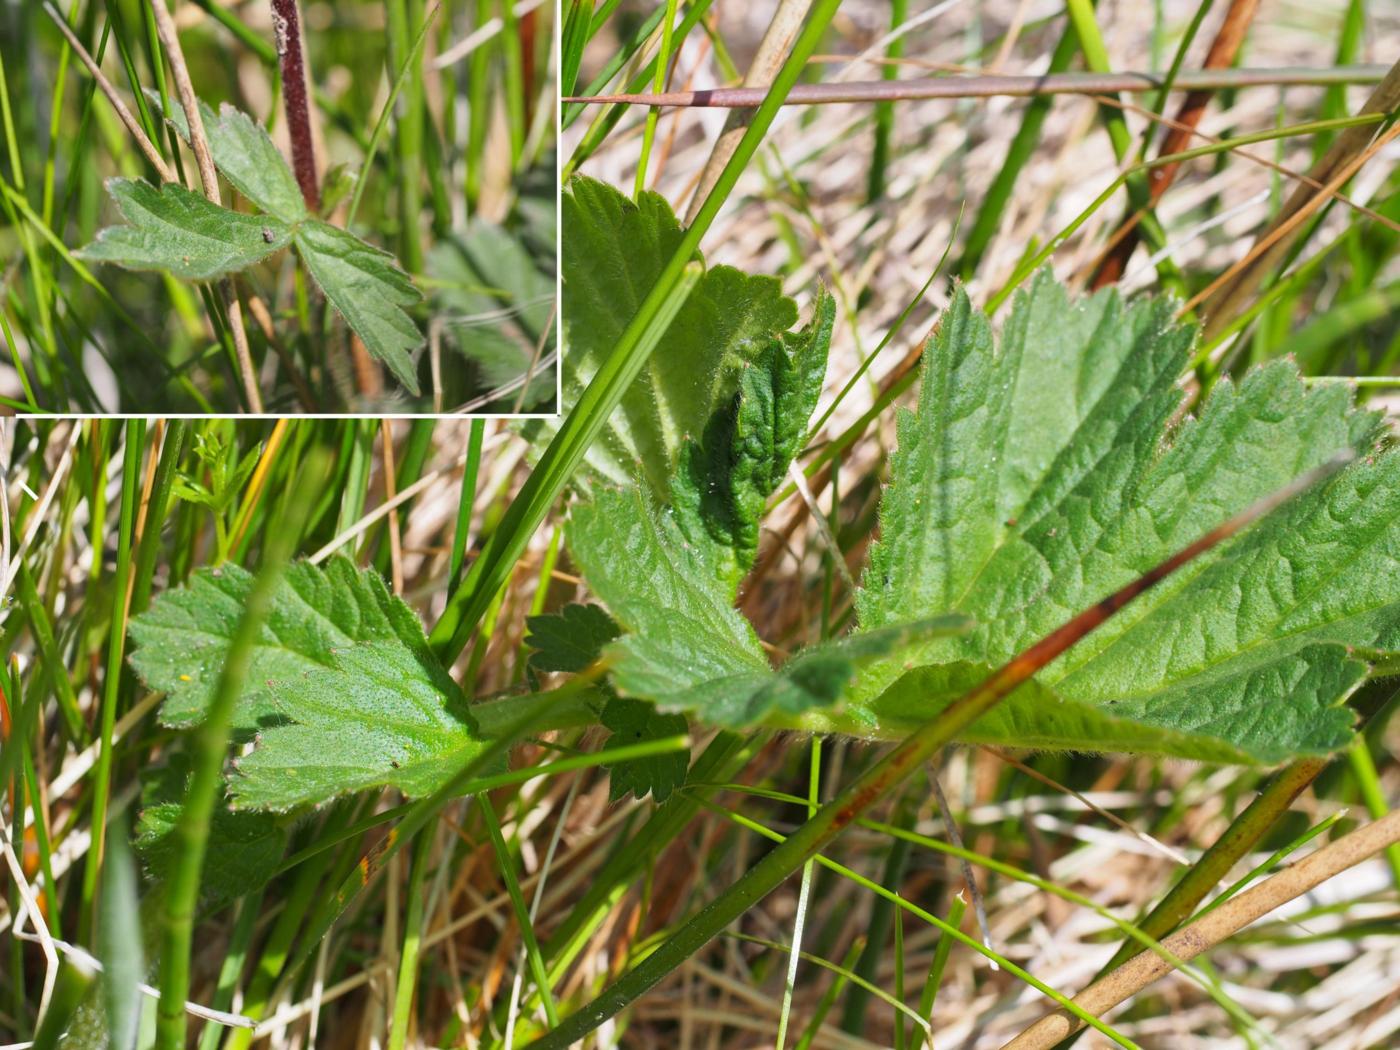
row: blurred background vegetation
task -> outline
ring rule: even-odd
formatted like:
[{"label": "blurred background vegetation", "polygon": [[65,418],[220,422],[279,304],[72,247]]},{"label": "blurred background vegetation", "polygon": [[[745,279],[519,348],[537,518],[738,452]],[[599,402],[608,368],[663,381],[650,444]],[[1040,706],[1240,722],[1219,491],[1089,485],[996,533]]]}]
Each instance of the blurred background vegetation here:
[{"label": "blurred background vegetation", "polygon": [[[409,397],[363,353],[289,253],[279,253],[238,281],[267,411],[554,411],[555,138],[554,5],[537,0],[345,1],[301,4],[319,172],[328,221],[343,223],[356,179],[366,181],[353,232],[396,255],[426,298],[413,312],[426,343],[418,364],[423,397]],[[88,279],[67,255],[119,218],[102,185],[112,174],[156,178],[39,1],[0,4],[4,139],[0,162],[0,402],[18,411],[229,412],[244,410],[222,309],[207,290],[163,276],[96,267]],[[286,154],[287,141],[270,4],[263,0],[186,0],[172,8],[195,90],[210,105],[231,102],[268,128]],[[186,147],[158,123],[140,89],[175,92],[147,0],[59,0],[57,7],[152,137],[192,181],[196,167]],[[363,170],[375,127],[393,105],[369,170]],[[401,92],[390,95],[410,61]]]}]

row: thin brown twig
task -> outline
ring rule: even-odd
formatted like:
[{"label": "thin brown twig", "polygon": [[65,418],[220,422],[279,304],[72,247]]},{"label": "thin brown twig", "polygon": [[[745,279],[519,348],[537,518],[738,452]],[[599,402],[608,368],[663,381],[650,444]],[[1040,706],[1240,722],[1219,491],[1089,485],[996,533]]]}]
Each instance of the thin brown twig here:
[{"label": "thin brown twig", "polygon": [[[1233,0],[1202,64],[1205,70],[1225,69],[1232,66],[1258,8],[1259,0]],[[1158,150],[1158,156],[1166,156],[1187,150],[1195,129],[1203,118],[1214,93],[1203,88],[1189,91],[1179,107],[1174,127],[1167,133]],[[1122,276],[1140,241],[1140,225],[1135,221],[1097,268],[1091,283],[1095,289],[1116,283]],[[1152,168],[1148,174],[1148,208],[1155,206],[1173,182],[1181,167],[1180,161]]]},{"label": "thin brown twig", "polygon": [[[857,81],[794,85],[785,100],[785,105],[809,105],[981,97],[1032,97],[1063,94],[1090,95],[1120,92],[1141,93],[1160,91],[1165,85],[1160,75],[1139,72],[1123,72],[1111,74],[1073,73],[1034,75],[975,75],[899,80]],[[1180,73],[1172,90],[1211,92],[1257,86],[1320,86],[1380,83],[1389,67],[1378,65],[1360,65],[1331,68],[1273,68],[1206,70]],[[751,108],[760,104],[767,92],[762,88],[736,87],[652,94],[616,94],[564,97],[561,102],[592,104],[622,103],[662,107]]]},{"label": "thin brown twig", "polygon": [[[1282,259],[1295,239],[1294,233],[1303,219],[1322,206],[1325,198],[1321,192],[1312,196],[1301,186],[1295,190],[1260,236],[1250,253],[1196,299],[1205,302],[1203,340],[1210,343],[1243,310],[1264,278]],[[1374,129],[1364,124],[1343,131],[1313,167],[1311,174],[1330,188],[1339,188],[1360,166],[1375,150]],[[1400,62],[1396,62],[1387,73],[1357,115],[1393,113],[1400,105]]]},{"label": "thin brown twig", "polygon": [[68,24],[66,19],[54,6],[50,0],[43,0],[44,11],[56,25],[68,43],[95,81],[138,147],[164,183],[175,182],[176,176],[139,124],[116,90]]},{"label": "thin brown twig", "polygon": [[[1261,279],[1268,260],[1276,255],[1276,246],[1291,244],[1293,232],[1315,212],[1373,156],[1388,143],[1400,135],[1400,123],[1395,123],[1362,151],[1346,162],[1318,192],[1262,236],[1245,256],[1235,263],[1183,306],[1181,313],[1186,314],[1204,302],[1214,302],[1213,297],[1223,293],[1233,297],[1236,289],[1242,285],[1252,287]],[[1203,336],[1204,341],[1209,342],[1213,334],[1231,316],[1227,310],[1220,313],[1208,312],[1208,320]]]},{"label": "thin brown twig", "polygon": [[[1072,1001],[1088,1013],[1099,1016],[1169,973],[1284,904],[1299,897],[1329,879],[1353,867],[1400,840],[1400,811],[1395,811],[1319,849],[1292,866],[1236,896],[1160,943],[1170,960],[1154,952],[1142,953],[1084,991]],[[1045,1016],[1004,1045],[1002,1050],[1047,1050],[1082,1026],[1082,1021],[1065,1011],[1057,1010]]]},{"label": "thin brown twig", "polygon": [[[198,102],[183,54],[174,21],[163,0],[150,0],[158,34],[166,53],[186,117],[190,135],[190,144],[196,158],[204,194],[211,203],[221,206],[217,174],[208,145]],[[232,280],[226,277],[220,281],[230,331],[250,410],[258,415],[264,411],[242,315],[242,309]]]}]

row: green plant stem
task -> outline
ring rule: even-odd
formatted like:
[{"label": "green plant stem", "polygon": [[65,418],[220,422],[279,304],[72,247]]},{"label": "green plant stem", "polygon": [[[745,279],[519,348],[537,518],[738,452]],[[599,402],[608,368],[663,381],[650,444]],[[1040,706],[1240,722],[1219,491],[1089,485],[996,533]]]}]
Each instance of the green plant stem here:
[{"label": "green plant stem", "polygon": [[[940,938],[920,997],[919,1015],[929,1022],[931,1032],[933,1028],[932,1017],[943,975],[953,944],[953,938],[945,935]],[[960,891],[953,899],[946,922],[954,929],[959,929],[968,904]],[[928,1040],[928,1046],[932,1049],[933,1044],[931,1034]]]},{"label": "green plant stem", "polygon": [[409,1028],[413,1015],[423,928],[424,878],[433,843],[433,835],[426,829],[417,836],[406,889],[408,903],[404,920],[404,939],[401,949],[394,1008],[388,1045],[389,1050],[403,1050],[406,1044]]},{"label": "green plant stem", "polygon": [[449,558],[449,595],[456,590],[470,537],[470,527],[476,492],[484,436],[485,420],[478,418],[471,420],[468,441],[468,451],[459,493],[459,502],[454,530],[453,543]]},{"label": "green plant stem", "polygon": [[95,773],[91,826],[92,835],[82,887],[82,919],[79,929],[79,941],[86,943],[94,926],[93,919],[110,796],[114,746],[113,737],[120,694],[128,609],[126,600],[131,567],[132,540],[137,507],[141,457],[144,444],[145,420],[137,419],[126,423],[117,561],[112,594],[113,605],[108,638],[108,648],[100,722],[98,763]]},{"label": "green plant stem", "polygon": [[206,715],[194,734],[192,771],[175,834],[179,844],[178,857],[165,886],[162,913],[160,973],[155,1045],[158,1050],[177,1050],[185,1045],[186,1021],[183,1007],[189,991],[191,952],[195,914],[210,826],[222,787],[222,771],[230,737],[233,713],[251,662],[253,651],[291,549],[287,539],[296,530],[280,527],[267,531],[271,543],[245,604],[243,615],[233,636]]},{"label": "green plant stem", "polygon": [[540,950],[527,905],[514,870],[515,861],[505,841],[498,818],[488,795],[484,793],[479,798],[480,807],[496,856],[498,868],[508,891],[530,970],[550,1027],[558,1025],[558,1014],[550,988],[550,980]]},{"label": "green plant stem", "polygon": [[403,84],[403,106],[396,126],[395,137],[398,165],[398,194],[400,218],[400,259],[409,273],[419,272],[424,264],[420,224],[422,205],[422,173],[424,96],[421,69],[412,69],[418,64],[409,45],[410,33],[424,39],[428,23],[421,15],[421,0],[390,0],[387,6],[389,53],[399,70],[394,85]]},{"label": "green plant stem", "polygon": [[168,425],[144,521],[143,530],[136,558],[131,606],[131,615],[138,615],[148,607],[153,582],[155,563],[175,473],[183,454],[189,429],[188,421],[181,419],[171,419]]},{"label": "green plant stem", "polygon": [[840,0],[820,0],[729,162],[636,313],[544,453],[432,631],[429,643],[447,666],[454,662],[530,539],[612,411],[643,367],[701,273],[694,260],[703,238],[755,152],[840,5]]},{"label": "green plant stem", "polygon": [[[1365,736],[1354,739],[1348,750],[1347,756],[1367,811],[1373,819],[1380,819],[1390,811],[1375,763]],[[1396,887],[1400,887],[1400,846],[1392,844],[1384,850]]]},{"label": "green plant stem", "polygon": [[[672,39],[678,0],[666,0],[665,14],[662,26],[661,46],[654,65],[653,91],[660,93],[664,87],[672,50]],[[643,139],[634,182],[634,199],[639,198],[645,189],[647,171],[660,112],[654,107],[648,109],[645,118]]]},{"label": "green plant stem", "polygon": [[51,682],[59,711],[71,739],[78,744],[86,744],[88,733],[76,695],[73,690],[68,670],[54,636],[51,623],[39,595],[28,563],[21,559],[15,579],[20,603],[24,609],[45,671]]}]

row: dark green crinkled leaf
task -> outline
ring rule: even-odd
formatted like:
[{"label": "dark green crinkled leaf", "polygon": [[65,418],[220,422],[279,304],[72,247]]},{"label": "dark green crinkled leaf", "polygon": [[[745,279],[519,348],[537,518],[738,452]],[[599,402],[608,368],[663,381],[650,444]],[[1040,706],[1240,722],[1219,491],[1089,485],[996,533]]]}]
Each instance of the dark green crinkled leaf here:
[{"label": "dark green crinkled leaf", "polygon": [[[1400,459],[1389,453],[1370,455],[1380,434],[1376,416],[1351,410],[1349,390],[1333,385],[1307,388],[1287,361],[1217,385],[1195,419],[1168,430],[1184,396],[1175,383],[1188,357],[1191,332],[1171,323],[1172,303],[1145,299],[1126,306],[1111,292],[1073,302],[1046,272],[1018,299],[997,346],[987,321],[959,291],[925,357],[919,410],[899,417],[899,445],[858,607],[863,629],[948,610],[968,614],[980,627],[965,638],[930,643],[918,656],[918,664],[996,666],[1080,610],[1096,602],[1233,514],[1348,447],[1368,458],[1312,490],[1146,594],[1043,671],[1038,680],[1066,703],[1095,706],[1125,723],[1077,746],[1215,758],[1222,743],[1259,762],[1336,749],[1349,739],[1352,714],[1340,705],[1366,671],[1344,647],[1393,649],[1400,632]],[[862,682],[851,716],[883,724],[884,688],[905,673],[892,666]],[[1136,726],[1181,734],[1146,747]]]},{"label": "dark green crinkled leaf", "polygon": [[420,301],[420,294],[392,255],[372,246],[344,230],[316,220],[306,220],[295,231],[295,244],[307,267],[321,289],[375,358],[383,362],[412,394],[420,393],[413,354],[424,342],[418,327],[404,309]]},{"label": "dark green crinkled leaf", "polygon": [[[672,792],[684,783],[689,767],[689,750],[680,750],[650,757],[629,760],[607,766],[610,772],[609,799],[615,802],[630,793],[640,800],[650,792],[658,803],[665,802]],[[682,715],[661,713],[649,702],[613,697],[608,699],[601,713],[601,721],[611,731],[610,744],[614,746],[630,745],[682,735],[688,731],[687,719]]]},{"label": "dark green crinkled leaf", "polygon": [[740,373],[738,389],[729,402],[718,408],[698,440],[686,439],[682,445],[679,468],[671,484],[672,503],[680,529],[697,548],[712,548],[719,558],[714,570],[734,588],[753,565],[757,550],[760,523],[768,497],[780,484],[806,436],[806,427],[821,394],[835,309],[833,297],[819,290],[812,322],[797,333],[784,333]]},{"label": "dark green crinkled leaf", "polygon": [[525,642],[532,650],[528,662],[534,670],[544,673],[559,672],[574,673],[582,671],[598,660],[607,644],[619,637],[621,630],[609,615],[598,605],[571,603],[563,607],[559,612],[528,617],[526,621],[528,632]]},{"label": "dark green crinkled leaf", "polygon": [[[219,171],[246,198],[260,209],[293,225],[307,217],[307,209],[292,170],[265,130],[248,116],[228,103],[222,104],[217,114],[206,104],[200,101],[199,106],[211,157]],[[190,140],[187,120],[183,108],[177,104],[165,117],[187,144]],[[147,88],[146,94],[156,112],[161,113],[161,101],[158,93]]]},{"label": "dark green crinkled leaf", "polygon": [[[1352,715],[1344,702],[1374,666],[1393,667],[1400,644],[1400,457],[1385,447],[1377,415],[1353,410],[1350,391],[1337,385],[1306,386],[1289,362],[1277,362],[1216,386],[1194,417],[1176,423],[1184,395],[1177,382],[1189,356],[1193,333],[1172,323],[1173,304],[1147,299],[1126,306],[1112,291],[1073,301],[1047,272],[1017,298],[999,341],[960,289],[925,352],[919,409],[899,413],[891,483],[882,500],[880,529],[857,601],[859,628],[845,644],[903,629],[907,637],[844,668],[840,649],[799,652],[771,682],[753,632],[731,607],[732,590],[707,573],[733,542],[724,531],[687,529],[640,491],[613,493],[575,511],[568,538],[588,582],[630,633],[617,642],[614,681],[625,693],[733,726],[749,721],[886,738],[901,738],[1023,649],[1231,516],[1345,449],[1356,450],[1359,460],[1141,596],[969,730],[966,740],[1036,748],[1153,753],[1222,762],[1269,762],[1336,750],[1350,740]],[[729,467],[712,456],[684,482],[694,490],[729,484]],[[961,614],[977,625],[967,633],[921,631],[926,618]]]},{"label": "dark green crinkled leaf", "polygon": [[[738,386],[740,374],[798,320],[796,304],[781,293],[780,283],[772,277],[747,275],[729,266],[709,268],[680,310],[643,371],[589,450],[587,461],[594,475],[621,485],[641,474],[659,499],[668,501],[670,480],[686,436],[698,439],[716,410],[729,401]],[[576,176],[562,194],[563,265],[563,376],[565,409],[573,404],[611,351],[681,239],[682,229],[666,201],[655,193],[642,193],[636,203],[603,182]]]},{"label": "dark green crinkled leaf", "polygon": [[75,254],[83,260],[117,264],[133,270],[164,270],[182,279],[207,280],[243,270],[290,244],[292,231],[286,224],[270,216],[252,216],[225,209],[174,183],[158,188],[140,180],[113,178],[106,185],[128,224],[102,229],[95,240]]},{"label": "dark green crinkled leaf", "polygon": [[[371,787],[394,786],[413,797],[431,793],[484,749],[461,690],[431,654],[416,614],[392,594],[374,571],[358,571],[348,559],[335,558],[322,568],[303,562],[291,566],[277,590],[234,713],[235,732],[257,740],[253,753],[238,760],[229,785],[234,807],[285,810]],[[232,564],[196,573],[188,586],[162,594],[147,612],[132,621],[132,663],[150,688],[167,693],[160,719],[168,726],[183,727],[198,723],[207,707],[253,581],[250,574]]]}]

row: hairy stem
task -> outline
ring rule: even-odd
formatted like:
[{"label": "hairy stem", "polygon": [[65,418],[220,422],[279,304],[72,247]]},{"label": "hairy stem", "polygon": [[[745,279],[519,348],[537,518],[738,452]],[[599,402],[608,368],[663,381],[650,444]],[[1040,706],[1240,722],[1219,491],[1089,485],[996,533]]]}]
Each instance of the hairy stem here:
[{"label": "hairy stem", "polygon": [[284,109],[290,139],[294,171],[306,205],[313,212],[319,211],[321,202],[314,147],[307,82],[307,76],[297,0],[271,0],[272,18],[283,89]]}]

